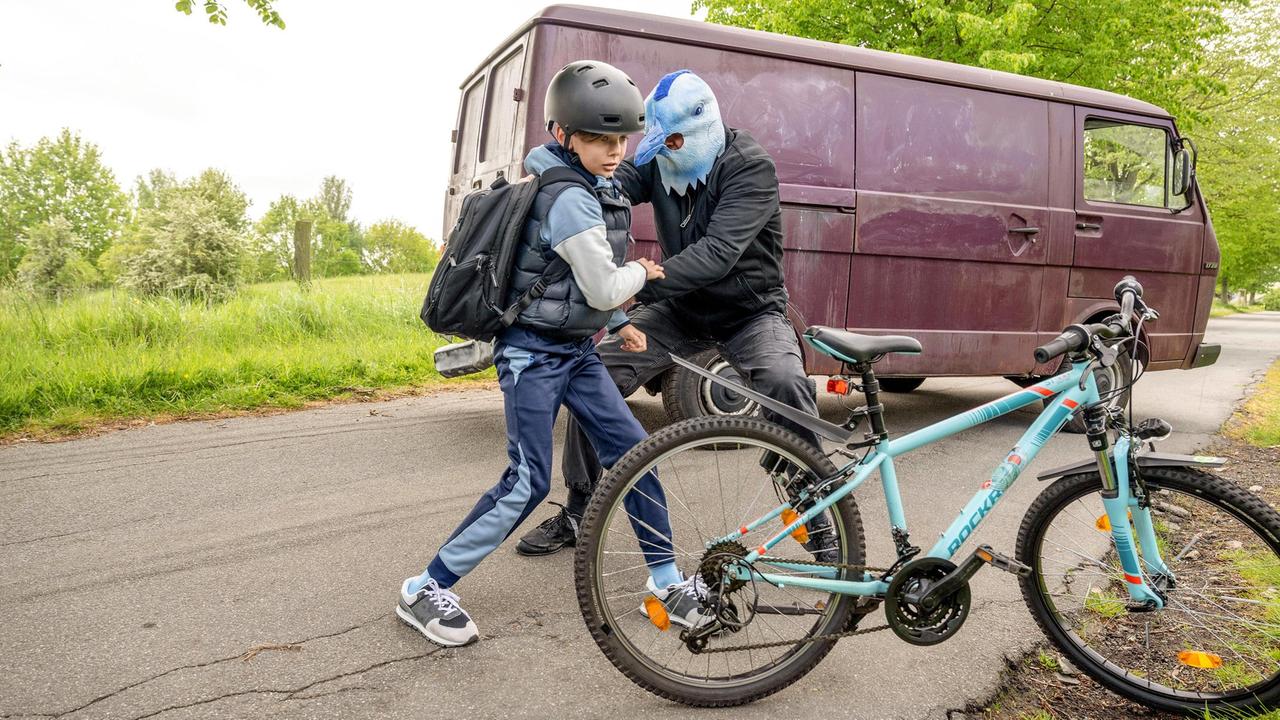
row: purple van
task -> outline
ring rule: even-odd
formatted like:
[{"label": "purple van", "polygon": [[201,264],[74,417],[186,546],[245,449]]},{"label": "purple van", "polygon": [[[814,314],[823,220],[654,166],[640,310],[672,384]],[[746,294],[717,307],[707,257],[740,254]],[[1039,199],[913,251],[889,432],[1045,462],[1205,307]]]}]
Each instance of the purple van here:
[{"label": "purple van", "polygon": [[[551,6],[520,27],[464,81],[454,141],[453,166],[445,202],[445,229],[451,227],[464,195],[502,176],[520,177],[522,156],[548,138],[541,124],[545,86],[556,71],[571,60],[595,57],[625,70],[644,91],[670,70],[689,68],[705,78],[717,94],[726,124],[749,130],[776,159],[786,237],[784,265],[794,327],[823,324],[869,333],[908,334],[922,341],[922,355],[889,355],[877,368],[887,389],[910,392],[929,376],[1003,375],[1019,383],[1056,372],[1056,363],[1037,366],[1031,352],[1071,323],[1090,322],[1117,310],[1111,291],[1120,275],[1134,274],[1163,315],[1152,327],[1136,360],[1150,370],[1200,367],[1216,361],[1217,347],[1202,344],[1218,268],[1219,250],[1202,198],[1188,177],[1193,161],[1168,113],[1152,105],[1113,93],[961,65],[693,21],[576,6]],[[748,412],[742,398],[703,386],[690,372],[674,371],[647,386],[673,395],[664,399],[672,416]],[[635,211],[636,252],[659,258],[650,211],[642,204]],[[837,373],[835,360],[804,347],[810,374]],[[697,360],[723,374],[735,373],[712,351]]]}]

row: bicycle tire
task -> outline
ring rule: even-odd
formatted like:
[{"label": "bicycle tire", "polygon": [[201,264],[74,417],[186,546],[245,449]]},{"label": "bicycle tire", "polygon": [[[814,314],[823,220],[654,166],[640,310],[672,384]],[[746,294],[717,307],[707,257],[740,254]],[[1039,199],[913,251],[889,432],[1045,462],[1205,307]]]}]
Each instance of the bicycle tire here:
[{"label": "bicycle tire", "polygon": [[[1109,690],[1153,709],[1203,718],[1206,712],[1224,712],[1232,718],[1243,712],[1274,709],[1280,702],[1280,673],[1275,674],[1261,686],[1212,699],[1181,698],[1153,690],[1108,669],[1105,658],[1071,641],[1072,632],[1063,627],[1046,596],[1047,591],[1040,560],[1045,531],[1058,512],[1077,500],[1102,491],[1101,478],[1097,472],[1064,476],[1040,494],[1025,513],[1018,534],[1016,555],[1021,562],[1033,568],[1031,576],[1019,579],[1023,597],[1037,623],[1049,639],[1073,664]],[[1229,482],[1200,470],[1183,467],[1144,468],[1142,474],[1150,494],[1166,489],[1195,496],[1242,521],[1280,556],[1280,515],[1260,498]]]},{"label": "bicycle tire", "polygon": [[[801,461],[819,477],[831,477],[837,470],[828,458],[791,431],[764,419],[745,417],[693,418],[664,428],[627,452],[602,480],[585,512],[575,555],[575,581],[581,612],[594,641],[614,666],[637,685],[661,697],[688,705],[702,707],[728,707],[746,704],[781,691],[809,673],[834,647],[836,639],[808,642],[798,651],[798,655],[776,671],[731,688],[706,687],[680,682],[653,669],[635,654],[628,643],[608,626],[602,612],[596,577],[603,527],[609,508],[622,502],[623,492],[637,475],[646,471],[657,457],[692,442],[723,438],[726,445],[736,438],[751,439],[755,444],[766,443]],[[856,564],[865,563],[865,540],[858,508],[850,496],[831,506],[837,519],[840,562]],[[839,596],[836,609],[810,634],[836,633],[852,627],[855,597]]]}]

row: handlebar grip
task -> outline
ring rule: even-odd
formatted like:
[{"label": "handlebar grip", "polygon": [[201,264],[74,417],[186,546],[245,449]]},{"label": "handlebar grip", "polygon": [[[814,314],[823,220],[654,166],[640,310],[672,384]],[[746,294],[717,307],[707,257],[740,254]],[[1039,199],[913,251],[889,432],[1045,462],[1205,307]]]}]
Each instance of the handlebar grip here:
[{"label": "handlebar grip", "polygon": [[1081,349],[1088,342],[1089,334],[1084,328],[1073,325],[1057,337],[1044,345],[1036,348],[1034,352],[1034,357],[1037,363],[1043,364],[1065,353]]}]

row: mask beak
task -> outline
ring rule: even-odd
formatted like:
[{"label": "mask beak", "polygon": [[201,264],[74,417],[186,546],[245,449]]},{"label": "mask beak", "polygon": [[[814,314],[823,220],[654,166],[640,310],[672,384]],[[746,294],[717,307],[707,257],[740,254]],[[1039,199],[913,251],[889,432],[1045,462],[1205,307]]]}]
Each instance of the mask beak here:
[{"label": "mask beak", "polygon": [[664,149],[667,132],[655,118],[650,128],[637,146],[634,161],[635,166],[643,165],[649,162]]}]

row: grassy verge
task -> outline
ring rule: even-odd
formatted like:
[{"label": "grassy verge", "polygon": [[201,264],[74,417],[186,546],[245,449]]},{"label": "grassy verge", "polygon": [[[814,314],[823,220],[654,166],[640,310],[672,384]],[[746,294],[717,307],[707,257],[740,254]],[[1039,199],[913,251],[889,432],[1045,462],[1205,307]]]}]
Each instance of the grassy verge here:
[{"label": "grassy verge", "polygon": [[1262,311],[1264,308],[1262,304],[1248,305],[1240,305],[1224,303],[1220,300],[1215,298],[1211,310],[1210,317],[1220,317],[1242,313],[1249,313]]},{"label": "grassy verge", "polygon": [[446,382],[433,370],[432,350],[445,342],[423,326],[417,315],[429,279],[425,274],[324,279],[305,292],[289,281],[251,286],[226,303],[215,306],[105,291],[54,304],[35,301],[13,290],[0,290],[0,439],[22,434],[41,436],[70,434],[101,424],[140,418],[197,416],[269,408],[295,408],[313,401],[386,390],[428,387]]},{"label": "grassy verge", "polygon": [[1254,446],[1267,448],[1280,446],[1280,362],[1276,362],[1271,368],[1250,397],[1227,425],[1226,431],[1229,436],[1249,443]]}]

